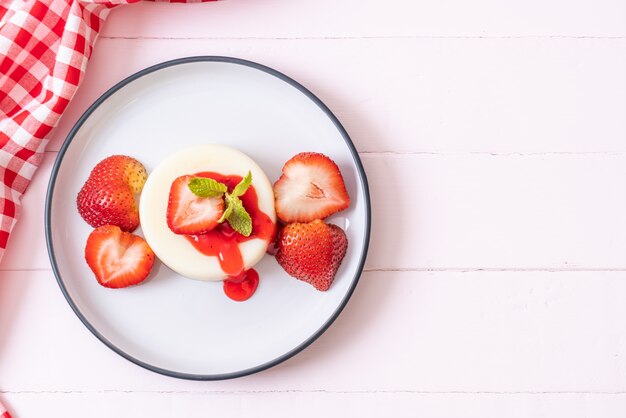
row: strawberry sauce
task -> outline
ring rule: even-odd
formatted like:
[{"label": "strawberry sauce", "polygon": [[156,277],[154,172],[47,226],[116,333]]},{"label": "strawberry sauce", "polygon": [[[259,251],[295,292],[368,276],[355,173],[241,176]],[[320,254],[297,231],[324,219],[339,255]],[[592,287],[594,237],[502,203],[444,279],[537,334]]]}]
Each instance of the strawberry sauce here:
[{"label": "strawberry sauce", "polygon": [[[199,235],[185,235],[186,239],[201,253],[208,256],[216,256],[222,269],[230,278],[224,281],[224,290],[227,296],[236,301],[242,301],[248,299],[254,292],[258,284],[258,273],[252,269],[244,271],[244,264],[242,255],[239,248],[240,243],[257,238],[273,242],[277,230],[276,225],[258,206],[258,198],[255,187],[251,185],[240,198],[252,221],[252,232],[250,236],[246,237],[233,230],[226,221],[207,233]],[[199,172],[193,176],[211,178],[226,185],[230,192],[244,178],[234,175],[224,175],[212,172]]]},{"label": "strawberry sauce", "polygon": [[223,285],[224,293],[233,300],[238,301],[244,301],[250,298],[254,294],[259,282],[259,276],[255,269],[250,269],[245,271],[238,277],[224,280]]}]

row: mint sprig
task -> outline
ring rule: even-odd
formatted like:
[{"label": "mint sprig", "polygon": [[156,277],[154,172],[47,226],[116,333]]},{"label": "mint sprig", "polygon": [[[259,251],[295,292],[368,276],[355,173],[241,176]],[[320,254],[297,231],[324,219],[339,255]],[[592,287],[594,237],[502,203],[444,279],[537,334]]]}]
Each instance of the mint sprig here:
[{"label": "mint sprig", "polygon": [[188,185],[189,189],[197,196],[206,198],[211,197],[218,197],[225,193],[228,190],[226,185],[215,180],[210,178],[200,177],[195,177],[190,180]]},{"label": "mint sprig", "polygon": [[252,231],[252,221],[250,216],[244,207],[242,201],[238,197],[232,198],[232,207],[233,209],[227,219],[231,227],[238,232],[243,235],[247,237],[251,235]]},{"label": "mint sprig", "polygon": [[236,231],[242,235],[247,237],[251,235],[252,231],[252,221],[250,216],[243,205],[243,203],[239,197],[246,193],[253,179],[250,170],[245,177],[237,184],[231,193],[228,193],[226,185],[210,178],[198,177],[192,178],[188,186],[191,191],[196,195],[200,197],[219,197],[224,195],[225,209],[218,223],[228,221],[229,225]]},{"label": "mint sprig", "polygon": [[232,201],[234,199],[230,194],[226,193],[224,197],[225,199],[225,209],[221,217],[218,221],[218,223],[221,223],[228,219],[231,214],[232,214],[234,207],[234,205]]},{"label": "mint sprig", "polygon": [[239,197],[243,195],[247,190],[251,184],[252,180],[252,176],[250,171],[248,171],[247,175],[242,180],[233,190],[231,194],[231,196],[235,197]]}]

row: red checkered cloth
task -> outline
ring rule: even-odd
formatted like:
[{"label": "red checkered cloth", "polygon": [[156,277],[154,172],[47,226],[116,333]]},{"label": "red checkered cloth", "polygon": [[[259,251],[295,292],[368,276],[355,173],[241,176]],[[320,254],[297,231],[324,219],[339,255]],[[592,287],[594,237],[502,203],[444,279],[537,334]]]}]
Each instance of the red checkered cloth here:
[{"label": "red checkered cloth", "polygon": [[[134,3],[141,0],[0,0],[0,176],[2,180],[0,187],[0,261],[5,251],[10,234],[20,214],[20,200],[42,159],[50,135],[77,89],[81,81],[99,31],[112,8],[124,4]],[[0,403],[0,418],[8,417],[8,413]],[[210,0],[171,0],[171,2],[197,2]]]},{"label": "red checkered cloth", "polygon": [[106,17],[116,2],[91,2],[67,0],[46,0],[24,1],[16,0],[8,3],[0,3],[0,172],[3,183],[0,187],[0,260],[7,245],[8,238],[20,212],[20,200],[43,157],[49,135],[73,96],[81,80],[98,33]]},{"label": "red checkered cloth", "polygon": [[[80,83],[99,31],[112,8],[124,4],[133,3],[140,0],[16,0],[10,1],[0,0],[0,176],[2,180],[0,187],[0,261],[6,248],[10,233],[20,213],[20,200],[43,157],[50,133],[57,123]],[[191,0],[187,2],[212,1],[208,0]],[[186,2],[179,0],[170,0],[174,2]]]}]

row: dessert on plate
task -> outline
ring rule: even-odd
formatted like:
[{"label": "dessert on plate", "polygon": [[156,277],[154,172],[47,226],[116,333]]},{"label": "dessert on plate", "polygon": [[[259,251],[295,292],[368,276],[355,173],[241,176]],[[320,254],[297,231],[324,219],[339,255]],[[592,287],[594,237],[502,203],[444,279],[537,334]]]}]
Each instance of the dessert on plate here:
[{"label": "dessert on plate", "polygon": [[[139,211],[143,234],[158,258],[166,265],[183,276],[200,280],[221,280],[237,277],[254,266],[265,254],[268,246],[274,239],[276,231],[276,218],[272,185],[263,171],[250,157],[233,148],[220,145],[201,145],[184,149],[166,158],[153,169],[145,184],[140,198]],[[251,219],[251,231],[236,231],[230,219],[238,214],[242,206]],[[201,179],[210,179],[226,187],[212,195],[200,196],[192,190],[196,184],[198,189],[209,187]],[[250,183],[241,194],[234,193],[236,186],[244,181],[249,175]],[[222,216],[231,207],[230,217]],[[229,206],[230,200],[238,199]]]},{"label": "dessert on plate", "polygon": [[[274,255],[279,265],[291,276],[311,285],[319,291],[327,291],[331,286],[347,250],[348,240],[342,228],[324,221],[330,216],[349,207],[350,201],[342,175],[336,163],[324,154],[312,152],[299,153],[285,163],[280,177],[273,185],[256,162],[242,152],[228,146],[205,144],[183,149],[165,158],[148,174],[144,166],[134,158],[121,155],[107,157],[96,165],[77,196],[78,211],[85,221],[95,228],[88,237],[85,252],[86,262],[101,285],[110,288],[119,288],[143,283],[149,275],[156,258],[182,276],[203,281],[222,281],[224,292],[234,301],[244,301],[251,297],[258,285],[259,277],[253,267],[268,253]],[[132,232],[140,225],[143,237]]]}]

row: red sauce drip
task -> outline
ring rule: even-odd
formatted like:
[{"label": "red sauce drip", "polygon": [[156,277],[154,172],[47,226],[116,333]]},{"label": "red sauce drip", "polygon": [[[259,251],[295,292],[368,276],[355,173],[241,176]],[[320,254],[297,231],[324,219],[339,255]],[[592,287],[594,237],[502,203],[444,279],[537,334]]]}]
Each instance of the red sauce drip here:
[{"label": "red sauce drip", "polygon": [[[277,230],[276,225],[258,206],[258,198],[255,188],[251,185],[240,198],[251,217],[252,223],[252,232],[250,236],[246,237],[233,230],[228,223],[224,222],[207,233],[199,235],[185,235],[186,239],[201,253],[208,256],[216,256],[222,269],[230,278],[224,282],[224,289],[228,296],[235,300],[247,300],[254,292],[258,283],[258,274],[250,268],[245,276],[243,258],[239,249],[239,244],[252,239],[259,238],[270,242],[274,241]],[[242,180],[242,176],[232,175],[224,175],[212,172],[202,172],[194,174],[195,176],[211,178],[226,185],[230,192]],[[243,299],[238,299],[228,294],[226,282],[230,288],[235,284],[239,284],[241,289],[245,287],[252,290],[248,296]],[[254,286],[250,286],[255,279]],[[243,283],[248,283],[244,287]]]},{"label": "red sauce drip", "polygon": [[253,269],[249,269],[239,276],[225,280],[223,284],[224,293],[231,299],[235,301],[244,301],[250,298],[254,293],[258,285],[259,281],[258,273]]}]

